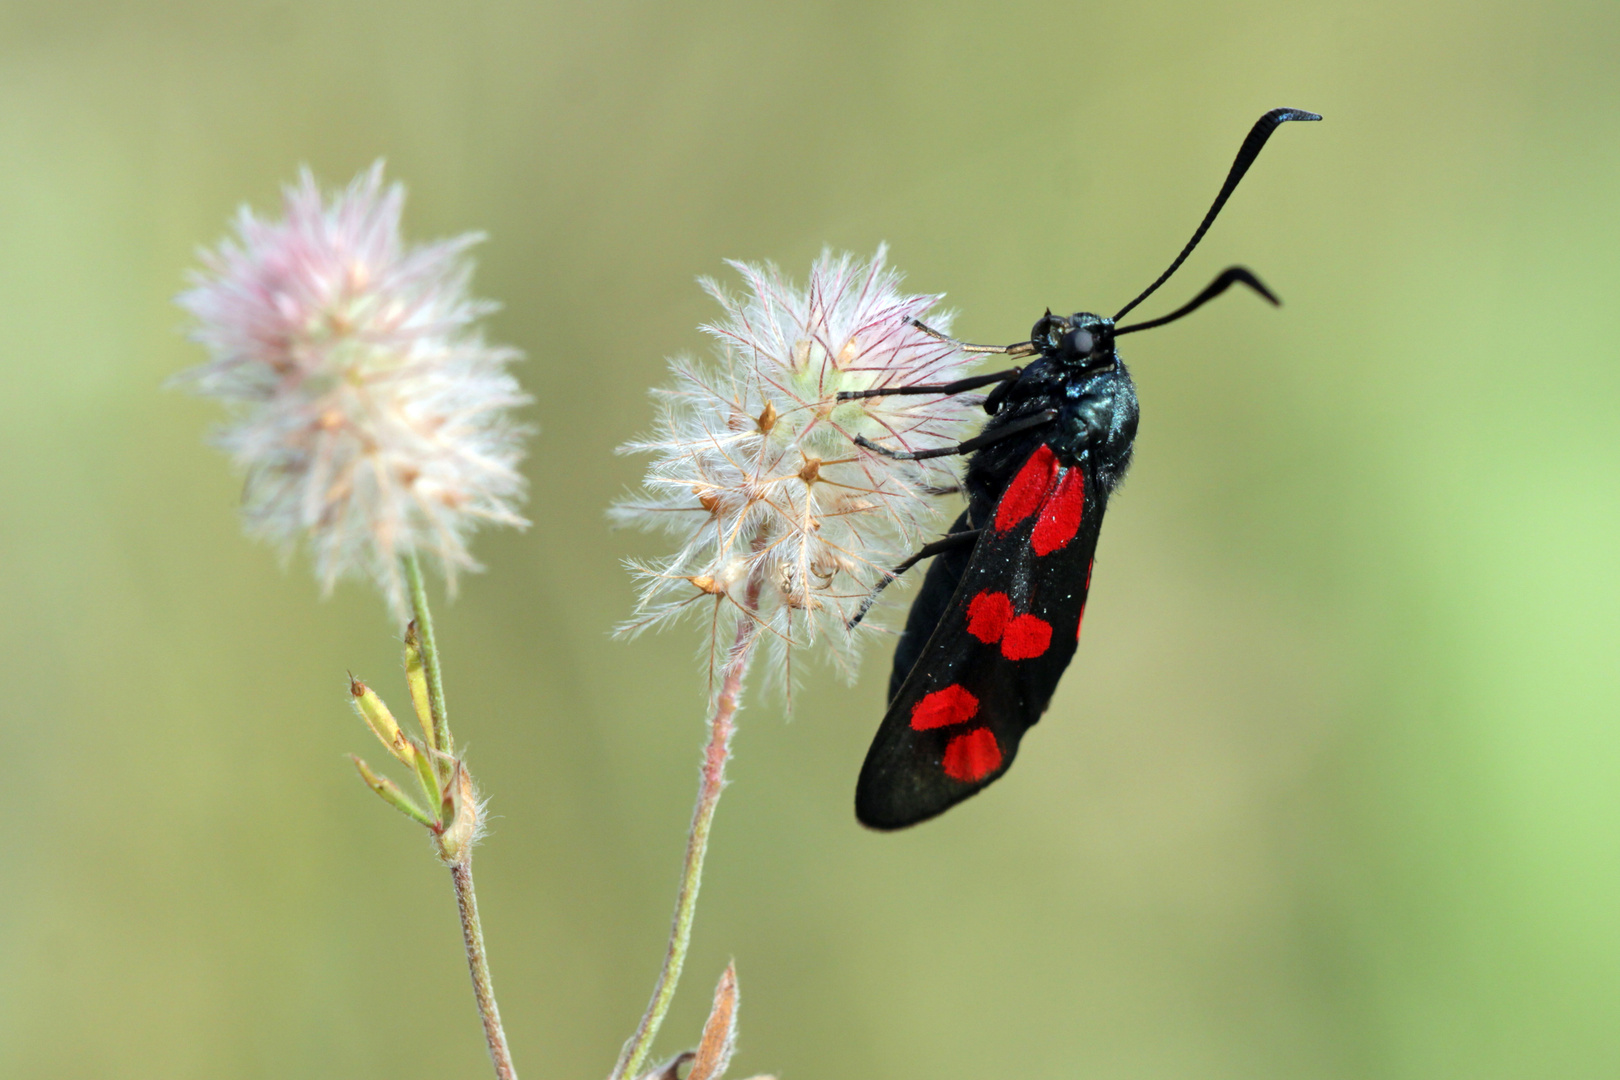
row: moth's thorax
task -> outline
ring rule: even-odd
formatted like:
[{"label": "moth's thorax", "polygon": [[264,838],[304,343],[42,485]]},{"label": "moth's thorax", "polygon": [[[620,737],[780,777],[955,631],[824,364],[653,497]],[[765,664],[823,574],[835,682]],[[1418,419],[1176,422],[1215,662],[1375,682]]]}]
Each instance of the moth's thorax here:
[{"label": "moth's thorax", "polygon": [[1091,455],[1099,480],[1109,492],[1122,480],[1129,464],[1139,416],[1139,408],[1134,386],[1126,367],[1116,354],[1112,366],[1101,371],[1080,372],[1065,381],[1058,425],[1061,445],[1053,445],[1061,460],[1077,461],[1082,454]]},{"label": "moth's thorax", "polygon": [[1046,315],[1036,323],[1032,337],[1041,354],[1010,385],[985,429],[987,433],[1035,414],[1056,410],[1056,422],[987,446],[975,453],[969,463],[965,481],[971,501],[981,504],[972,515],[976,518],[999,496],[1018,469],[1042,442],[1051,447],[1062,465],[1073,466],[1086,459],[1105,493],[1111,491],[1123,478],[1129,465],[1138,419],[1138,404],[1133,382],[1114,345],[1112,321],[1086,312],[1067,317]]}]

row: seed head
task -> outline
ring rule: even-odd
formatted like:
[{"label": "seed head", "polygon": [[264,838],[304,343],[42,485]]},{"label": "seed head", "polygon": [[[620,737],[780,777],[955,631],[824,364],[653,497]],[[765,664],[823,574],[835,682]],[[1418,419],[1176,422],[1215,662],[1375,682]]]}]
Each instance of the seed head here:
[{"label": "seed head", "polygon": [[[713,361],[673,360],[674,386],[654,393],[661,410],[655,433],[622,449],[653,455],[640,495],[615,507],[615,518],[663,529],[681,544],[673,556],[631,566],[642,586],[636,617],[620,629],[632,634],[692,610],[711,615],[711,641],[723,640],[719,628],[739,618],[758,619],[780,651],[821,639],[846,672],[853,672],[857,638],[844,627],[885,572],[917,546],[938,517],[929,492],[956,480],[946,460],[896,461],[855,444],[856,436],[896,449],[916,450],[956,443],[969,432],[977,395],[910,395],[838,401],[839,391],[952,381],[973,357],[914,324],[925,317],[938,331],[948,328],[948,315],[929,314],[940,297],[903,294],[881,248],[869,263],[825,253],[814,264],[807,289],[792,286],[775,267],[733,263],[747,289],[736,298],[710,280],[702,284],[724,309],[724,319],[702,328],[717,342]],[[786,673],[786,656],[773,669]]]},{"label": "seed head", "polygon": [[231,417],[214,438],[246,476],[243,504],[247,530],[288,552],[306,542],[325,591],[344,575],[369,574],[402,618],[407,610],[399,557],[415,553],[435,556],[452,588],[457,571],[478,568],[467,549],[468,536],[482,521],[526,526],[516,510],[524,484],[517,470],[525,429],[513,423],[509,410],[528,401],[506,367],[520,355],[513,349],[486,344],[476,323],[496,306],[467,295],[472,265],[465,251],[482,237],[472,233],[429,245],[406,246],[399,232],[405,190],[397,183],[384,186],[381,161],[325,200],[308,170],[283,191],[283,218],[263,220],[244,206],[236,222],[236,237],[200,254],[203,268],[176,302],[194,318],[190,336],[208,351],[210,360],[177,376],[178,385],[225,402]]}]

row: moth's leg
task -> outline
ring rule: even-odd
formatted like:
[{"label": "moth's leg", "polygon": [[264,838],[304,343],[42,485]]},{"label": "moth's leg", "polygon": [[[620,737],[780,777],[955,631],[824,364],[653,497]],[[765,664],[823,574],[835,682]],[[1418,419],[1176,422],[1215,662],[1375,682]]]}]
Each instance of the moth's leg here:
[{"label": "moth's leg", "polygon": [[996,415],[999,411],[1001,405],[1015,384],[1011,381],[1006,381],[996,386],[985,398],[981,406],[988,415]]},{"label": "moth's leg", "polygon": [[930,394],[953,395],[994,383],[1009,383],[1018,378],[1023,369],[1015,367],[1005,371],[969,377],[949,383],[882,387],[856,391],[842,391],[837,394],[837,401],[892,396]]},{"label": "moth's leg", "polygon": [[991,432],[982,433],[957,445],[913,452],[894,451],[874,443],[862,436],[857,436],[854,441],[858,445],[875,453],[898,460],[921,460],[937,457],[971,453],[975,450],[1051,422],[1058,418],[1059,410],[1048,409],[1008,424]]},{"label": "moth's leg", "polygon": [[861,607],[855,616],[846,622],[846,630],[854,630],[875,603],[880,593],[893,580],[923,560],[945,552],[973,545],[984,529],[971,529],[949,534],[924,546],[913,555],[886,573],[863,602]]}]

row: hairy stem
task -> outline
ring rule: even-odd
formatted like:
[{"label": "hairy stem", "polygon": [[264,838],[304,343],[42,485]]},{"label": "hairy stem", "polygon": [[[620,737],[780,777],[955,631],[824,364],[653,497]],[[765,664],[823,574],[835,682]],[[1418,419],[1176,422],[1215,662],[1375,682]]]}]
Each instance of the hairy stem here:
[{"label": "hairy stem", "polygon": [[458,903],[470,973],[492,1063],[498,1080],[517,1080],[493,991],[481,929],[469,859],[451,866],[451,874]]},{"label": "hairy stem", "polygon": [[634,1034],[625,1044],[610,1080],[633,1080],[638,1076],[672,1001],[688,949],[711,824],[724,783],[724,771],[729,755],[743,680],[759,631],[752,616],[758,593],[757,582],[751,586],[733,644],[728,655],[723,680],[712,719],[687,847],[666,956],[648,1007]]},{"label": "hairy stem", "polygon": [[[470,974],[491,1060],[498,1080],[517,1080],[494,995],[478,912],[469,855],[451,866],[451,877],[457,900]],[[452,742],[444,704],[440,661],[423,577],[417,556],[413,552],[402,559],[409,587],[413,611],[421,646],[435,737],[439,749],[447,754],[452,752]]]}]

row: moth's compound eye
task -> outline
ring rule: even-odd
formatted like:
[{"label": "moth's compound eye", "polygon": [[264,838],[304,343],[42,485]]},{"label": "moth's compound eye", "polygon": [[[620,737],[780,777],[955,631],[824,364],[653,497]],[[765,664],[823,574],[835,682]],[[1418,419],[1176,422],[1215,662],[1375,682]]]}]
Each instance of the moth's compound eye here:
[{"label": "moth's compound eye", "polygon": [[1066,344],[1073,354],[1084,357],[1089,355],[1095,346],[1095,336],[1087,329],[1077,329],[1068,334]]}]

